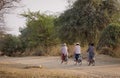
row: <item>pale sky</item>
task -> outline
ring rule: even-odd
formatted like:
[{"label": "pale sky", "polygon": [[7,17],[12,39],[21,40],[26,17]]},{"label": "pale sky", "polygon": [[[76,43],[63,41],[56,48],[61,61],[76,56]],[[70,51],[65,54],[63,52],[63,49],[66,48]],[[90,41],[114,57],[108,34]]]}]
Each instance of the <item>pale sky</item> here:
[{"label": "pale sky", "polygon": [[22,0],[21,4],[26,6],[19,8],[18,8],[12,11],[11,10],[11,14],[8,14],[5,16],[6,20],[5,18],[6,24],[9,28],[8,34],[9,33],[15,35],[19,35],[20,34],[19,31],[19,27],[24,27],[25,25],[25,19],[23,17],[19,16],[20,13],[24,13],[23,12],[28,10],[29,9],[32,11],[38,11],[42,12],[42,13],[47,11],[48,12],[49,11],[54,13],[59,12],[61,13],[64,12],[67,6],[67,0]]}]

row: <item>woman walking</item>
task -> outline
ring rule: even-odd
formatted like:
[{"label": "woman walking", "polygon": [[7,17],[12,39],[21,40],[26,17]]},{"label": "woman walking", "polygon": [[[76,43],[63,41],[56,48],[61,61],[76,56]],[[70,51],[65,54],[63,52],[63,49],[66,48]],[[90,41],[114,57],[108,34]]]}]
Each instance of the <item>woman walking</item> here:
[{"label": "woman walking", "polygon": [[76,61],[75,65],[79,64],[77,63],[82,63],[81,50],[80,44],[78,43],[76,43],[74,51],[75,59],[75,63]]},{"label": "woman walking", "polygon": [[67,43],[64,43],[61,48],[61,60],[62,58],[61,64],[64,62],[66,62],[67,65],[68,59],[68,48],[66,44]]},{"label": "woman walking", "polygon": [[95,56],[94,48],[95,50],[94,45],[92,42],[90,45],[89,43],[89,47],[87,51],[88,53],[88,60],[89,64],[87,65],[92,65],[90,64],[95,65],[94,55]]}]

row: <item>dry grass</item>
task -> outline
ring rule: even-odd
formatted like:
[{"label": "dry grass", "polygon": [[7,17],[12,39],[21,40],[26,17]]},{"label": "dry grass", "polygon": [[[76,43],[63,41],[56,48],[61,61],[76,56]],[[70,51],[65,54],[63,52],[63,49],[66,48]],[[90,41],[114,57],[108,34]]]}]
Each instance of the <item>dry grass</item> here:
[{"label": "dry grass", "polygon": [[115,57],[120,57],[120,46],[116,47],[113,51],[113,49],[108,47],[104,47],[98,52],[101,54],[109,55]]},{"label": "dry grass", "polygon": [[69,70],[71,71],[67,70],[55,69],[57,70],[50,69],[46,69],[42,68],[44,69],[37,68],[23,69],[25,68],[21,69],[23,68],[18,68],[10,67],[7,65],[2,65],[4,64],[0,65],[0,78],[87,78],[87,77],[84,73],[78,74],[71,70]]},{"label": "dry grass", "polygon": [[[82,71],[73,70],[69,70],[63,69],[65,70],[61,69],[52,69],[40,68],[32,67],[28,69],[15,67],[11,67],[10,65],[2,64],[0,64],[0,78],[120,78],[120,77],[119,73],[114,73],[116,72],[111,70],[115,70],[114,68],[106,69],[99,69],[99,68],[96,70],[92,69],[91,72],[89,68],[87,74],[85,69],[85,71],[83,70],[84,71],[80,70]],[[118,69],[118,68],[119,67],[115,68]]]},{"label": "dry grass", "polygon": [[[61,45],[58,45],[50,47],[49,46],[48,51],[50,52],[46,53],[41,50],[40,52],[40,48],[37,48],[32,51],[29,50],[29,49],[24,52],[21,56],[32,56],[30,55],[34,56],[32,55],[39,56],[39,55],[42,56],[40,55],[49,56],[47,55],[52,56],[57,56],[61,54]],[[75,45],[68,45],[69,58],[70,56],[71,58],[74,54],[74,49]],[[85,46],[86,47],[81,47],[82,52],[83,54],[86,53],[87,47]],[[21,55],[19,54],[15,56]]]},{"label": "dry grass", "polygon": [[116,57],[120,57],[120,44],[119,46],[115,48],[114,53],[115,58]]}]

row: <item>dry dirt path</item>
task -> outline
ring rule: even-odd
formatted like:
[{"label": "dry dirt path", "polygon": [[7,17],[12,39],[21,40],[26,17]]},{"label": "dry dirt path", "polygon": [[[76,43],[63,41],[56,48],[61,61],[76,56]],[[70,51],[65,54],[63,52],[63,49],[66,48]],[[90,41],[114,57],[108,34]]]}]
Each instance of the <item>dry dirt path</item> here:
[{"label": "dry dirt path", "polygon": [[118,58],[113,58],[108,56],[102,55],[97,55],[96,58],[96,65],[94,66],[87,66],[87,62],[84,58],[83,60],[83,64],[81,65],[74,65],[74,62],[72,58],[70,58],[68,64],[61,64],[60,61],[61,63],[60,57],[37,57],[39,56],[35,57],[0,57],[0,63],[5,64],[11,64],[11,66],[18,67],[24,67],[25,65],[32,66],[37,66],[41,65],[46,68],[51,69],[59,69],[74,70],[79,73],[79,71],[84,72],[88,74],[93,75],[97,77],[101,76],[101,77],[102,78],[102,76],[107,78],[120,78],[120,59]]}]

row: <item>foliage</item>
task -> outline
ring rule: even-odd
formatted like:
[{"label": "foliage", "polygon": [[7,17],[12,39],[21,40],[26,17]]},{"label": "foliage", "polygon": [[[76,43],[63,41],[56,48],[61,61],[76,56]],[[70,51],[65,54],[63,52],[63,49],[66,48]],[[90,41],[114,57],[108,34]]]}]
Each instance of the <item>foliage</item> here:
[{"label": "foliage", "polygon": [[106,46],[107,47],[114,49],[119,45],[120,45],[120,25],[118,24],[111,24],[107,26],[103,31],[100,38],[98,45],[98,49],[99,49]]},{"label": "foliage", "polygon": [[19,52],[23,50],[22,47],[21,40],[20,42],[19,38],[8,34],[9,35],[5,35],[0,41],[1,45],[0,43],[0,51],[2,51],[5,55],[12,56],[13,56],[14,53]]},{"label": "foliage", "polygon": [[114,22],[118,22],[118,20],[120,13],[119,8],[120,8],[118,4],[119,4],[119,2],[115,0],[103,0],[105,1],[101,0],[77,0],[72,6],[71,8],[67,10],[57,18],[55,22],[57,33],[58,31],[59,38],[60,38],[62,42],[66,42],[71,43],[71,44],[75,42],[80,41],[83,45],[90,42],[95,42],[96,44],[99,38],[100,33],[109,23]]},{"label": "foliage", "polygon": [[118,24],[114,24],[116,23],[112,24],[111,24],[106,27],[103,31],[101,35],[100,39],[98,43],[97,50],[101,51],[99,52],[101,53],[113,56],[118,57],[120,57],[120,50],[119,52],[120,48],[119,50],[120,46],[120,25]]},{"label": "foliage", "polygon": [[20,14],[23,16],[27,18],[26,27],[20,30],[21,34],[20,39],[21,37],[21,39],[25,44],[27,47],[25,48],[29,48],[31,50],[37,47],[40,47],[41,50],[45,52],[47,52],[48,47],[52,45],[55,45],[57,42],[57,40],[54,33],[55,33],[54,28],[54,18],[55,20],[54,16],[49,16],[44,14],[40,14],[40,12],[32,12],[28,11],[28,13]]},{"label": "foliage", "polygon": [[[5,52],[5,54],[10,55],[14,53],[19,51],[22,52],[26,50],[26,51],[31,52],[35,51],[34,55],[41,55],[49,51],[53,48],[57,48],[54,46],[55,45],[61,41],[62,43],[66,42],[68,44],[72,44],[75,42],[80,42],[82,47],[83,46],[84,46],[90,42],[96,43],[97,44],[98,42],[98,49],[100,49],[103,47],[108,47],[110,51],[109,50],[110,53],[114,51],[111,51],[120,45],[120,26],[117,24],[109,24],[112,23],[120,23],[120,2],[117,2],[120,0],[70,0],[67,1],[71,4],[69,4],[69,9],[68,9],[58,17],[56,18],[55,16],[42,14],[38,11],[39,12],[33,12],[29,11],[22,14],[21,15],[26,18],[26,27],[22,28],[20,28],[21,35],[19,37],[15,37],[10,35],[7,35],[3,38],[1,38],[5,34],[2,32],[0,32],[0,40],[1,41],[0,48],[1,51]],[[1,0],[0,3],[0,11],[1,13],[4,9],[13,7],[13,3],[11,2],[17,1],[21,1],[19,0],[8,0],[8,5],[4,5],[7,0]],[[72,4],[70,3],[75,2]],[[54,51],[59,50],[57,49]],[[1,26],[0,28],[1,30]]]}]

